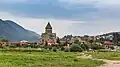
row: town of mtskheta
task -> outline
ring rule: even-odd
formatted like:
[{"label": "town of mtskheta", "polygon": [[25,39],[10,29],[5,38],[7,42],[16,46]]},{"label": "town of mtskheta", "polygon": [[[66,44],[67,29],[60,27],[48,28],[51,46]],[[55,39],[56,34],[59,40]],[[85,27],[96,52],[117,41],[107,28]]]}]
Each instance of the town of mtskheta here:
[{"label": "town of mtskheta", "polygon": [[118,0],[0,0],[0,67],[120,67],[120,6],[120,1]]}]

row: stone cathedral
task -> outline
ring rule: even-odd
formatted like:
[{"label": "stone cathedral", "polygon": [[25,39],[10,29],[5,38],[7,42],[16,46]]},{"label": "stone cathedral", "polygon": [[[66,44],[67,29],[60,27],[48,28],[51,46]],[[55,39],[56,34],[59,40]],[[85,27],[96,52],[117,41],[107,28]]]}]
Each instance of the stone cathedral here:
[{"label": "stone cathedral", "polygon": [[56,33],[53,33],[52,31],[52,27],[50,23],[48,22],[47,26],[45,28],[45,33],[42,33],[41,37],[42,39],[42,43],[46,43],[45,42],[51,43],[56,42]]}]

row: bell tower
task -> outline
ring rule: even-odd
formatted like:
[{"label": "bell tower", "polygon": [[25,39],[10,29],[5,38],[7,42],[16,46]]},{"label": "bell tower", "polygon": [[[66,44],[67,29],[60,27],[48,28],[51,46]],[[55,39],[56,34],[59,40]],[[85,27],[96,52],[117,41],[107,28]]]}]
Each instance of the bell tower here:
[{"label": "bell tower", "polygon": [[45,28],[45,33],[51,34],[52,32],[52,25],[51,27],[50,22],[48,22],[47,26]]}]

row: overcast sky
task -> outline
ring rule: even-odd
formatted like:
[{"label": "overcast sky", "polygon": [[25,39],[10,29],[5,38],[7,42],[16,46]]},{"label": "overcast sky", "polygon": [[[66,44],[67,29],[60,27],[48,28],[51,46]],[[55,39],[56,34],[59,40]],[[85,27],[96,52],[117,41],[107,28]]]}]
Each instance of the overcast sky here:
[{"label": "overcast sky", "polygon": [[88,34],[89,35],[93,35],[100,34],[108,32],[116,31],[120,31],[120,1],[118,0],[0,0],[0,18],[5,20],[7,20],[5,19],[14,21],[17,23],[21,25],[25,28],[36,32],[40,34],[43,32],[44,32],[44,28],[48,21],[52,23],[51,24],[53,27],[53,31],[56,32],[58,36],[63,36],[67,34],[80,35]]}]

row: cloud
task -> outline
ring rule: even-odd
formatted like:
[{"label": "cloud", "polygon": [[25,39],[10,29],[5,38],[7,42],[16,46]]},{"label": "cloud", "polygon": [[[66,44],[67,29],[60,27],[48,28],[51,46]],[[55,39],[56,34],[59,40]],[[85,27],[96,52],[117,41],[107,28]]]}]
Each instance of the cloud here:
[{"label": "cloud", "polygon": [[120,1],[118,0],[98,0],[99,4],[103,4],[110,5],[120,5]]},{"label": "cloud", "polygon": [[[12,3],[17,2],[17,4],[5,4],[0,2],[1,3],[0,6],[0,11],[5,11],[6,13],[6,11],[13,14],[20,16],[32,17],[41,18],[49,18],[47,19],[52,18],[68,20],[85,20],[89,21],[98,20],[109,20],[109,19],[114,20],[116,20],[114,19],[119,20],[120,16],[120,2],[118,0],[9,0],[5,0],[4,2],[8,2],[9,3],[14,2]],[[12,1],[10,2],[8,1]]]},{"label": "cloud", "polygon": [[0,3],[5,3],[9,4],[20,3],[28,1],[29,0],[0,0]]},{"label": "cloud", "polygon": [[37,18],[22,17],[21,17],[14,15],[11,14],[6,12],[0,12],[0,15],[2,19],[6,20],[10,20],[14,21],[18,24],[22,26],[27,29],[34,31],[40,34],[44,32],[44,29],[48,21],[52,23],[51,24],[53,28],[53,32],[56,32],[57,34],[57,36],[63,37],[63,36],[68,34],[77,35],[86,35],[84,34],[92,35],[96,35],[110,32],[119,31],[120,31],[120,23],[119,23],[120,21],[118,20],[114,20],[110,21],[112,20],[107,21],[109,20],[95,21],[74,21],[66,20],[50,19],[43,19],[39,18],[35,19]]},{"label": "cloud", "polygon": [[79,21],[74,21],[64,20],[50,19],[46,19],[36,18],[38,19],[34,18],[25,17],[21,17],[14,15],[13,15],[7,12],[0,12],[1,19],[7,20],[11,20],[16,22],[18,24],[22,26],[27,29],[37,32],[39,34],[43,33],[44,31],[45,26],[47,25],[48,21],[52,23],[51,24],[53,28],[53,32],[57,33],[58,34],[56,35],[61,37],[68,34],[71,34],[71,32],[69,32],[69,26],[71,26],[73,22],[74,23],[83,23]]},{"label": "cloud", "polygon": [[[62,36],[66,34],[71,34],[78,35],[89,34],[93,35],[94,34],[98,34],[113,31],[120,31],[119,28],[120,22],[119,24],[120,18],[120,1],[118,0],[1,0],[0,3],[0,16],[4,19],[8,19],[16,21],[19,24],[28,29],[32,30],[36,32],[41,33],[44,31],[44,26],[48,23],[46,22],[51,21],[51,23],[54,28],[54,32],[57,32],[58,36]],[[112,28],[113,27],[115,28]]]},{"label": "cloud", "polygon": [[63,2],[71,4],[96,4],[96,5],[100,4],[113,5],[118,5],[119,4],[120,6],[120,1],[118,0],[60,0],[58,1]]},{"label": "cloud", "polygon": [[59,0],[59,2],[63,2],[71,4],[75,5],[73,4],[93,4],[98,2],[98,0]]},{"label": "cloud", "polygon": [[31,4],[36,3],[40,3],[40,2],[44,4],[46,3],[59,2],[65,3],[74,4],[74,5],[77,4],[97,4],[95,5],[100,4],[113,5],[118,5],[119,4],[120,6],[120,1],[118,0],[0,0],[1,3],[16,3],[14,2],[18,3],[20,2],[24,3],[22,2],[33,3]]},{"label": "cloud", "polygon": [[120,21],[107,21],[103,20],[105,21],[94,21],[91,23],[88,21],[87,21],[84,23],[73,23],[71,27],[69,28],[71,28],[70,31],[74,33],[72,34],[79,35],[86,35],[84,34],[89,35],[94,35],[92,36],[106,33],[113,32],[119,32],[120,30],[120,22],[119,24]]}]

